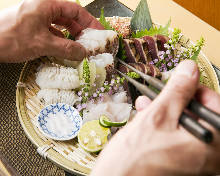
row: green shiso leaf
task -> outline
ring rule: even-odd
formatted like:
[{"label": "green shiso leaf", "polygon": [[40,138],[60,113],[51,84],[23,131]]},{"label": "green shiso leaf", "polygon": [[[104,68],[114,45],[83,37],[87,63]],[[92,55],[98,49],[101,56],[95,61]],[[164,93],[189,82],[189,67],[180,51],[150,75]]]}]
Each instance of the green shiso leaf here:
[{"label": "green shiso leaf", "polygon": [[171,18],[164,27],[160,26],[158,29],[155,25],[155,27],[152,26],[148,31],[147,29],[138,31],[132,33],[132,37],[135,38],[140,38],[144,36],[153,36],[159,34],[167,36],[169,35],[169,29],[171,21]]},{"label": "green shiso leaf", "polygon": [[105,29],[106,30],[113,30],[113,29],[110,24],[105,18],[104,13],[104,8],[101,8],[101,13],[99,21],[101,23]]},{"label": "green shiso leaf", "polygon": [[147,2],[147,0],[141,0],[138,5],[131,20],[131,29],[133,32],[139,30],[139,31],[147,29],[148,30],[153,26],[150,13]]},{"label": "green shiso leaf", "polygon": [[[123,60],[127,59],[126,58],[124,46],[122,41],[123,39],[123,37],[120,33],[119,35],[119,47],[117,55],[117,57]],[[116,31],[115,30],[105,18],[104,13],[104,8],[102,8],[101,11],[101,13],[99,21],[103,26],[106,30],[112,30]]]},{"label": "green shiso leaf", "polygon": [[135,72],[128,72],[127,75],[131,78],[135,79],[139,79],[140,77],[140,75]]}]

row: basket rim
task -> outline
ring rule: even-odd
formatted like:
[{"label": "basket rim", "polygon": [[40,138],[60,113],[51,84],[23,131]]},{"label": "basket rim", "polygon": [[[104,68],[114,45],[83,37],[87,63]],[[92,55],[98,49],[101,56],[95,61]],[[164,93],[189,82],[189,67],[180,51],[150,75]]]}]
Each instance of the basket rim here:
[{"label": "basket rim", "polygon": [[[28,138],[34,145],[37,148],[46,144],[39,136],[36,132],[31,121],[29,116],[26,111],[25,101],[24,96],[24,88],[22,87],[17,87],[16,94],[16,103],[17,111],[20,123],[25,133]],[[90,173],[90,169],[87,168],[65,158],[60,154],[57,152],[52,148],[51,148],[47,151],[48,153],[47,159],[54,163],[54,164],[67,171],[74,174],[86,176]],[[29,62],[26,62],[22,70],[21,74],[19,78],[19,82],[23,82],[26,76],[26,71],[29,65],[30,65],[32,61],[27,61]]]},{"label": "basket rim", "polygon": [[[27,114],[24,95],[24,87],[17,87],[16,92],[16,103],[17,111],[20,123],[25,133],[28,138],[34,145],[37,148],[43,145],[45,145],[45,143],[39,136],[33,127],[33,125],[28,114]],[[52,148],[48,149],[48,154],[47,159],[54,163],[54,164],[68,172],[78,175],[82,175],[85,176],[89,174],[91,170],[74,162],[67,159],[57,152]],[[200,54],[205,62],[205,63],[210,69],[212,75],[213,75],[215,90],[216,92],[220,93],[220,87],[216,72],[215,72],[213,67],[205,54],[201,50]],[[22,69],[18,82],[24,82],[26,77],[27,77],[27,72],[28,68],[31,64],[34,61],[27,61]],[[122,18],[131,18],[129,17],[119,17]],[[157,23],[153,24],[159,25],[161,25]],[[189,42],[193,43],[191,40]],[[106,17],[109,18],[113,18],[111,17]]]}]

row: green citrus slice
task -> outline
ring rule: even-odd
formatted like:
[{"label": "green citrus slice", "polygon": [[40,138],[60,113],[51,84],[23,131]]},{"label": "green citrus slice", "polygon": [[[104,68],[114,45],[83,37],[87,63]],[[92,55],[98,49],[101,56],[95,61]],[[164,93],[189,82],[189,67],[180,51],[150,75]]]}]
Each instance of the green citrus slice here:
[{"label": "green citrus slice", "polygon": [[112,127],[106,124],[105,123],[103,120],[104,119],[110,121],[105,115],[102,115],[99,119],[99,121],[100,125],[106,128],[109,128]]},{"label": "green citrus slice", "polygon": [[99,120],[99,122],[102,126],[107,128],[108,127],[119,127],[123,126],[127,123],[127,119],[123,121],[119,122],[113,122],[108,119],[105,115],[102,115]]},{"label": "green citrus slice", "polygon": [[106,144],[108,140],[108,135],[110,134],[110,130],[111,129],[102,127],[99,123],[99,120],[93,120],[85,123],[80,130],[78,134],[78,141],[81,147],[85,150],[89,152],[97,152],[103,149],[104,145]]}]

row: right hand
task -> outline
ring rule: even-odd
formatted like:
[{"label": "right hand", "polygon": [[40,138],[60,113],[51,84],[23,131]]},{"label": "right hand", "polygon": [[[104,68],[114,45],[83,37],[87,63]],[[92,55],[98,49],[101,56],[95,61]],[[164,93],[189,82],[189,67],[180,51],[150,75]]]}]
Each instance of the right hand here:
[{"label": "right hand", "polygon": [[205,144],[196,138],[178,124],[180,115],[195,94],[199,101],[206,106],[220,114],[220,96],[216,93],[204,87],[199,87],[199,72],[195,63],[189,60],[181,62],[176,70],[159,96],[152,102],[146,97],[141,97],[136,100],[136,108],[138,112],[136,116],[128,125],[123,128],[111,139],[109,143],[104,149],[99,157],[96,165],[92,172],[91,176],[119,176],[141,176],[145,175],[156,176],[197,175],[220,174],[220,169],[219,165],[220,161],[220,133],[201,120],[198,120],[213,132],[214,136],[214,141],[210,144]]}]

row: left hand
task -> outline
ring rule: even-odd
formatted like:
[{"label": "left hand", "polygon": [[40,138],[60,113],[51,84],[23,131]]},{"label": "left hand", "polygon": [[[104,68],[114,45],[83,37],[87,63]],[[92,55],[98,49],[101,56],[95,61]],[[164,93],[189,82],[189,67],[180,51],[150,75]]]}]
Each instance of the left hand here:
[{"label": "left hand", "polygon": [[90,28],[103,29],[102,25],[90,14],[81,6],[73,2],[61,0],[25,0],[18,6],[6,10],[0,13],[0,62],[21,62],[29,59],[33,59],[42,56],[53,56],[58,58],[74,60],[81,60],[87,55],[84,47],[78,43],[64,38],[62,32],[53,27],[51,24],[57,24],[63,26],[68,29],[70,33],[74,36],[81,32],[85,28]]}]

